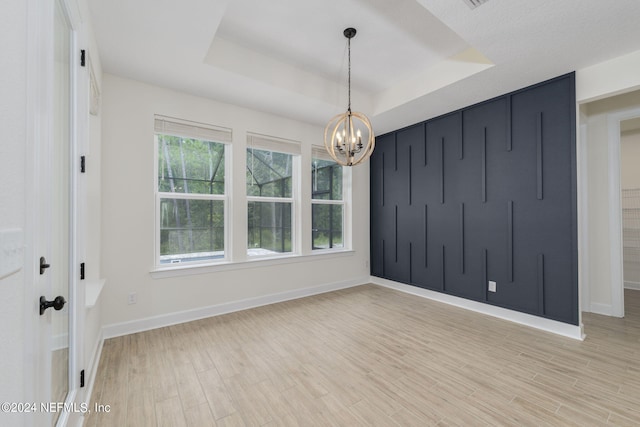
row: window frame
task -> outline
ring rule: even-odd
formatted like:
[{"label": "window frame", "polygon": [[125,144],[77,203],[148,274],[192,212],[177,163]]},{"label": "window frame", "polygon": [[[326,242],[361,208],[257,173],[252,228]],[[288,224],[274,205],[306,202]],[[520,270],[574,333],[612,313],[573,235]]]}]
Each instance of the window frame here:
[{"label": "window frame", "polygon": [[[229,248],[231,222],[230,209],[230,181],[232,164],[231,159],[231,152],[232,130],[227,128],[165,116],[155,115],[153,136],[154,140],[154,183],[154,270],[195,267],[222,264],[229,262],[231,256]],[[161,207],[163,199],[175,200],[222,201],[224,218],[223,225],[223,257],[219,258],[199,260],[161,263]],[[161,135],[172,136],[222,144],[224,159],[224,194],[179,193],[165,192],[159,190],[159,144]],[[207,131],[221,134],[221,138],[206,138]],[[160,122],[169,124],[170,129],[159,129]],[[180,128],[185,129],[181,133]]]},{"label": "window frame", "polygon": [[[344,251],[351,249],[351,236],[347,232],[347,222],[351,214],[351,208],[350,204],[351,198],[351,169],[340,165],[331,158],[324,148],[317,147],[313,147],[312,150],[310,163],[311,167],[310,173],[311,179],[311,197],[310,206],[311,222],[310,220],[311,229],[310,250],[313,254]],[[330,248],[314,248],[313,227],[313,209],[314,205],[338,205],[342,206],[342,246]],[[342,198],[338,200],[318,199],[313,199],[313,164],[316,159],[321,160],[334,162],[337,166],[341,168],[342,176]]]},{"label": "window frame", "polygon": [[[262,135],[241,128],[237,134],[234,129],[154,114],[154,120],[166,120],[184,126],[193,125],[227,134],[226,140],[205,138],[197,136],[151,129],[154,138],[153,151],[153,178],[154,208],[153,217],[153,259],[150,275],[155,279],[193,275],[223,271],[232,271],[249,267],[286,264],[315,259],[327,259],[354,254],[352,243],[353,232],[352,227],[352,168],[342,167],[343,185],[342,201],[314,200],[312,196],[311,168],[314,157],[331,160],[323,146],[311,144],[305,145],[298,141]],[[224,203],[224,257],[220,258],[176,263],[160,263],[160,202],[163,197],[181,199],[218,199]],[[163,134],[211,141],[224,144],[224,194],[212,195],[158,192],[159,152],[157,134]],[[250,201],[283,202],[291,203],[291,252],[263,255],[248,255],[248,207]],[[246,168],[247,150],[252,147],[251,136],[261,143],[254,142],[253,148],[292,155],[291,198],[271,198],[247,195]],[[343,247],[313,250],[312,221],[312,206],[315,201],[326,204],[343,203]]]},{"label": "window frame", "polygon": [[[247,223],[245,247],[245,257],[249,261],[297,256],[301,255],[300,229],[302,221],[300,217],[301,195],[301,142],[249,132],[247,132],[247,138],[245,150],[245,160],[251,149],[274,152],[291,156],[292,167],[291,180],[291,197],[253,196],[247,194],[247,184],[246,179],[244,190],[246,199]],[[287,252],[268,254],[251,254],[249,244],[249,206],[250,202],[267,203],[289,203],[291,207],[291,251]],[[245,169],[248,170],[248,164]]]}]

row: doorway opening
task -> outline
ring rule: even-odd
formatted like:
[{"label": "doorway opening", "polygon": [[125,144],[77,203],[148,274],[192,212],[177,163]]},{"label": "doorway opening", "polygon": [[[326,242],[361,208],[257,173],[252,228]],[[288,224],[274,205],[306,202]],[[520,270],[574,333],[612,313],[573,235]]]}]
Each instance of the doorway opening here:
[{"label": "doorway opening", "polygon": [[629,289],[640,290],[640,166],[640,121],[640,117],[621,121],[620,126],[621,197],[622,221],[623,267],[624,290]]},{"label": "doorway opening", "polygon": [[[634,244],[629,238],[633,234],[624,223],[625,218],[630,219],[629,203],[634,191],[622,191],[637,189],[640,196],[640,181],[633,181],[640,158],[640,140],[635,146],[631,139],[640,138],[640,91],[632,91],[580,105],[580,121],[578,146],[579,200],[579,235],[581,311],[616,317],[625,317],[625,281],[630,289],[632,269],[625,278],[624,259],[640,252],[640,236]],[[636,154],[629,152],[628,148],[635,149]]]}]

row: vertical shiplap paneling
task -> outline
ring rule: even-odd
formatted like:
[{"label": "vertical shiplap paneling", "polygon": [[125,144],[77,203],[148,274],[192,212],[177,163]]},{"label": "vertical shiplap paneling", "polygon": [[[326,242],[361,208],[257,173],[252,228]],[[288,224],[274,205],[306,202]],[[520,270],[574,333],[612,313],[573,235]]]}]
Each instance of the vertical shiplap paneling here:
[{"label": "vertical shiplap paneling", "polygon": [[482,164],[481,165],[482,175],[481,179],[482,181],[481,185],[482,189],[482,202],[485,203],[487,202],[487,130],[486,125],[483,130],[482,148],[481,159]]},{"label": "vertical shiplap paneling", "polygon": [[[394,185],[392,164],[393,148],[393,134],[388,134],[376,137],[377,146],[370,160],[370,206],[371,210],[370,217],[370,270],[372,275],[384,277],[389,271],[387,263],[393,260],[393,254],[389,252],[393,237],[393,206],[389,206],[392,200],[388,200],[389,193],[393,193]],[[381,246],[384,239],[386,246]]]},{"label": "vertical shiplap paneling", "polygon": [[514,266],[513,237],[514,226],[513,219],[513,208],[514,204],[513,201],[509,201],[507,205],[507,275],[509,283],[514,281]]},{"label": "vertical shiplap paneling", "polygon": [[537,257],[537,276],[538,298],[538,309],[540,314],[545,314],[544,293],[545,282],[544,277],[544,254],[539,253]]},{"label": "vertical shiplap paneling", "polygon": [[424,206],[423,225],[424,223],[424,267],[428,269],[428,244],[429,240],[428,229],[428,206],[426,203]]},{"label": "vertical shiplap paneling", "polygon": [[506,125],[506,151],[509,152],[512,150],[512,119],[511,121],[512,113],[512,95],[506,95],[506,112],[507,116]]},{"label": "vertical shiplap paneling", "polygon": [[440,200],[443,205],[445,202],[445,139],[446,138],[442,137],[440,143]]},{"label": "vertical shiplap paneling", "polygon": [[409,243],[409,284],[413,284],[413,267],[412,269],[413,263],[413,245],[411,241]]},{"label": "vertical shiplap paneling", "polygon": [[465,218],[465,207],[464,203],[460,203],[459,208],[459,224],[460,230],[459,228],[460,260],[460,273],[465,275],[465,226],[464,222]]},{"label": "vertical shiplap paneling", "polygon": [[381,155],[381,160],[382,166],[380,170],[381,178],[381,184],[380,188],[381,196],[380,194],[381,200],[381,206],[385,207],[385,154],[383,151]]},{"label": "vertical shiplap paneling", "polygon": [[394,170],[397,171],[398,169],[398,145],[397,136],[398,136],[397,132],[395,133],[394,134]]},{"label": "vertical shiplap paneling", "polygon": [[442,247],[441,260],[441,273],[442,281],[441,288],[442,290],[446,290],[446,252],[444,244]]},{"label": "vertical shiplap paneling", "polygon": [[542,201],[543,197],[543,113],[539,112],[536,116],[536,175],[537,199]]},{"label": "vertical shiplap paneling", "polygon": [[382,257],[382,276],[385,277],[386,277],[386,266],[385,247],[385,241],[383,238],[382,243],[382,245],[381,250],[382,254],[381,259]]},{"label": "vertical shiplap paneling", "polygon": [[487,248],[482,248],[482,281],[481,286],[483,290],[484,300],[488,302],[488,252]]},{"label": "vertical shiplap paneling", "polygon": [[459,113],[459,160],[465,159],[464,158],[464,110],[460,110]]},{"label": "vertical shiplap paneling", "polygon": [[407,179],[408,195],[408,204],[412,206],[412,180],[413,182],[412,175],[412,147],[410,144],[408,147],[408,154],[409,158],[408,165],[408,169],[407,173],[408,175]]},{"label": "vertical shiplap paneling", "polygon": [[[575,190],[571,155],[575,156],[575,122],[574,75],[568,75],[385,135],[380,138],[381,158],[371,168],[383,166],[380,172],[372,170],[372,182],[385,188],[372,190],[372,207],[382,212],[372,216],[372,246],[377,245],[376,253],[384,265],[383,276],[390,279],[521,311],[575,324],[577,320],[577,277],[571,274],[577,261],[569,234],[575,221],[571,192]],[[488,280],[498,282],[498,293],[488,292]],[[373,239],[377,232],[383,239]],[[374,216],[378,227],[373,227]]]},{"label": "vertical shiplap paneling", "polygon": [[[423,226],[422,207],[427,201],[425,192],[432,180],[428,178],[428,172],[423,163],[425,144],[425,124],[421,123],[404,129],[397,132],[398,170],[396,177],[402,184],[396,197],[398,202],[399,252],[398,274],[403,274],[411,284],[426,287],[428,282],[427,273],[423,265],[424,249],[422,242],[422,231]],[[408,242],[412,242],[410,254]]]},{"label": "vertical shiplap paneling", "polygon": [[397,264],[398,260],[398,206],[396,203],[394,213],[394,243],[395,261]]},{"label": "vertical shiplap paneling", "polygon": [[427,145],[428,147],[427,140],[428,142],[427,131],[427,122],[424,122],[423,126],[424,138],[423,142],[424,146],[424,166],[428,166],[428,152]]}]

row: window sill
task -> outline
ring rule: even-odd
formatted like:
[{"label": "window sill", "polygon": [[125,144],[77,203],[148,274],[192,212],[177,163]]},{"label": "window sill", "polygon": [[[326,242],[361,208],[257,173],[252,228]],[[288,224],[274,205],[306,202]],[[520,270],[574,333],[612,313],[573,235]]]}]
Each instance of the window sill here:
[{"label": "window sill", "polygon": [[251,268],[258,268],[270,266],[312,261],[324,259],[338,258],[344,256],[351,256],[356,252],[353,250],[320,250],[315,253],[301,255],[297,254],[289,254],[277,256],[272,256],[267,258],[263,257],[234,262],[228,261],[219,262],[214,264],[198,264],[161,267],[157,267],[153,269],[149,273],[153,279],[158,279],[183,276],[205,274],[226,271],[239,270]]}]

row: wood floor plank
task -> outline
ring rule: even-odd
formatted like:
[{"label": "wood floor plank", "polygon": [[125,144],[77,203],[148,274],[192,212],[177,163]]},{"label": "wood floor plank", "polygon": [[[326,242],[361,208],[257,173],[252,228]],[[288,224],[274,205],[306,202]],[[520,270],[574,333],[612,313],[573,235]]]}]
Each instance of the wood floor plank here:
[{"label": "wood floor plank", "polygon": [[331,394],[327,394],[320,398],[326,409],[322,414],[329,422],[330,425],[347,426],[358,426],[365,425],[355,416],[349,410],[347,405],[335,396]]},{"label": "wood floor plank", "polygon": [[604,424],[609,418],[609,416],[603,419],[599,419],[592,417],[588,414],[582,411],[577,410],[569,406],[563,405],[557,411],[558,415],[575,422],[581,426],[600,426]]},{"label": "wood floor plank", "polygon": [[202,405],[207,403],[207,399],[200,382],[198,379],[198,375],[193,367],[190,363],[174,366],[178,391],[182,405],[185,410]]},{"label": "wood floor plank", "polygon": [[398,424],[390,417],[377,407],[369,402],[365,398],[359,402],[351,406],[349,409],[364,425],[385,427],[392,426],[398,426]]},{"label": "wood floor plank", "polygon": [[156,408],[157,427],[186,427],[186,422],[185,415],[182,409],[180,399],[176,396],[160,402],[156,402],[155,408]]},{"label": "wood floor plank", "polygon": [[166,352],[152,352],[150,355],[151,368],[154,373],[152,379],[155,401],[160,402],[174,397],[178,397],[178,389],[173,366],[169,357]]},{"label": "wood floor plank", "polygon": [[204,404],[198,405],[185,410],[186,423],[188,427],[216,427],[216,423],[214,419],[208,404]]},{"label": "wood floor plank", "polygon": [[260,426],[269,423],[273,419],[267,405],[264,396],[252,385],[243,387],[242,382],[234,378],[223,379],[226,389],[233,403],[234,407],[241,417],[246,426]]},{"label": "wood floor plank", "polygon": [[316,414],[320,413],[322,410],[322,406],[317,403],[305,390],[299,387],[293,387],[282,392],[281,394],[286,402],[286,404],[289,408],[290,412],[300,425],[304,425],[306,420],[310,420],[314,418]]},{"label": "wood floor plank", "polygon": [[153,398],[153,391],[149,388],[133,387],[128,389],[127,398],[127,404],[126,427],[152,427],[157,426],[155,402]]},{"label": "wood floor plank", "polygon": [[625,291],[625,319],[616,319],[585,312],[583,316],[587,338],[583,343],[373,285],[366,285],[106,340],[104,344],[90,404],[110,404],[111,412],[87,414],[84,427],[165,425],[182,426],[356,426],[360,425],[451,426],[640,425],[640,291]]},{"label": "wood floor plank", "polygon": [[231,399],[228,394],[223,381],[216,369],[212,369],[198,374],[198,378],[215,419],[217,420],[228,416],[236,412],[236,410]]}]

